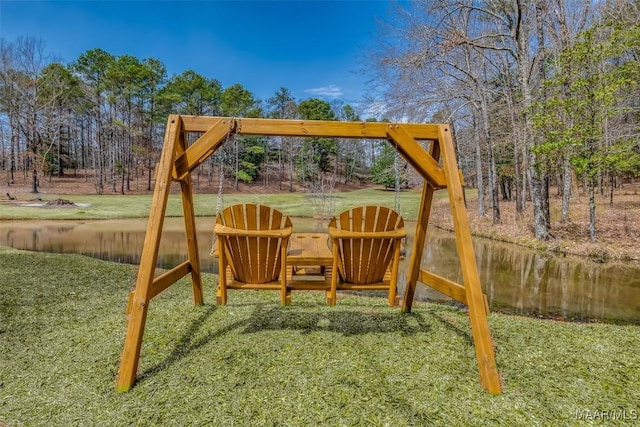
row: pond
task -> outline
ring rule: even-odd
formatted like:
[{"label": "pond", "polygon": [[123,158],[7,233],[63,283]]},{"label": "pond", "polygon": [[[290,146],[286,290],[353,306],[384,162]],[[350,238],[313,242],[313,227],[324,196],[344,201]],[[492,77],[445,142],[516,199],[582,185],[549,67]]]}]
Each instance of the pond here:
[{"label": "pond", "polygon": [[[474,238],[474,244],[481,282],[492,310],[511,313],[557,317],[568,319],[589,319],[640,324],[640,267],[632,265],[610,264],[599,264],[571,257],[560,257],[486,239]],[[147,222],[146,218],[127,220],[83,221],[0,221],[0,244],[23,250],[82,254],[106,260],[137,265],[141,255]],[[462,278],[453,234],[431,227],[428,231],[427,241],[422,260],[423,268],[461,284]],[[171,268],[186,259],[186,243],[183,218],[166,218],[159,252],[158,267]],[[198,242],[203,272],[217,272],[217,261],[210,256],[214,217],[197,218]],[[294,232],[326,232],[326,223],[308,218],[294,218]],[[416,300],[450,301],[447,297],[423,285],[418,285]],[[401,263],[399,282],[400,293],[403,293],[409,259],[408,255]],[[415,223],[407,222],[408,237],[405,245],[410,251]]]}]

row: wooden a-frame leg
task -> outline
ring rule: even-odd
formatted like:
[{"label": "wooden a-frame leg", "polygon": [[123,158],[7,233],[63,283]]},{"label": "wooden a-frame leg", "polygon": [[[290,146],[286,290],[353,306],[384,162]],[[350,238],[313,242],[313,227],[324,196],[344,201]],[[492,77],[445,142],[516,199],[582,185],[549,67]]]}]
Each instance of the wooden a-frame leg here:
[{"label": "wooden a-frame leg", "polygon": [[493,344],[487,320],[484,297],[481,287],[479,277],[462,191],[452,140],[448,127],[442,126],[439,132],[445,174],[456,238],[456,245],[459,256],[467,302],[471,328],[482,385],[489,393],[498,394],[502,391],[498,372],[496,366]]},{"label": "wooden a-frame leg", "polygon": [[[414,298],[417,282],[420,272],[422,256],[426,240],[426,234],[431,210],[433,197],[435,190],[433,186],[425,179],[423,185],[422,196],[418,216],[416,230],[414,237],[414,241],[410,259],[409,268],[403,301],[401,311],[404,312],[410,312]],[[438,141],[432,141],[430,148],[430,154],[437,162],[440,157],[440,147]]]},{"label": "wooden a-frame leg", "polygon": [[124,347],[121,359],[117,384],[117,391],[121,392],[128,391],[135,381],[149,302],[149,290],[154,278],[157,256],[170,187],[176,144],[180,134],[181,120],[178,116],[172,115],[168,120],[166,137],[163,150],[157,171],[156,183],[138,274],[129,314],[129,319]]},{"label": "wooden a-frame leg", "polygon": [[[192,268],[191,275],[193,292],[194,304],[199,305],[203,304],[203,292],[199,257],[197,239],[197,233],[195,219],[195,211],[194,206],[191,175],[189,173],[184,179],[180,181],[184,217],[188,252],[189,260]],[[183,134],[181,134],[178,151],[183,152],[186,148]]]},{"label": "wooden a-frame leg", "polygon": [[430,213],[434,190],[434,188],[425,180],[423,184],[422,199],[419,210],[414,240],[409,263],[407,278],[401,311],[406,313],[411,312],[412,304],[414,299],[417,282],[420,272],[422,256],[426,240],[426,234]]}]

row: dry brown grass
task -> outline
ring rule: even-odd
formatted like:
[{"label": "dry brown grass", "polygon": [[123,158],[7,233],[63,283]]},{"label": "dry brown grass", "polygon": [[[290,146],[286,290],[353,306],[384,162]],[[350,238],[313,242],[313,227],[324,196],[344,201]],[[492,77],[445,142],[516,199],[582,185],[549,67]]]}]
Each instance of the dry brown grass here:
[{"label": "dry brown grass", "polygon": [[[473,234],[544,250],[590,258],[596,261],[602,262],[611,260],[640,262],[640,185],[628,184],[614,195],[613,205],[610,205],[608,196],[597,195],[596,206],[596,229],[599,241],[592,243],[589,237],[589,222],[588,197],[581,195],[573,198],[570,207],[570,221],[565,223],[560,222],[561,208],[561,198],[553,193],[550,203],[552,225],[550,230],[552,237],[548,242],[542,242],[534,238],[532,203],[528,202],[524,213],[518,214],[515,208],[515,202],[502,201],[500,205],[502,224],[493,225],[491,209],[487,208],[487,217],[479,217],[476,197],[467,197],[469,223]],[[447,199],[435,200],[431,218],[434,225],[447,229],[452,229],[452,224]]]},{"label": "dry brown grass", "polygon": [[[66,175],[62,177],[39,177],[39,192],[46,194],[62,194],[66,195],[81,194],[96,195],[95,172],[91,170],[84,170],[80,169],[75,172],[66,170]],[[246,184],[240,181],[236,191],[234,180],[229,178],[223,180],[223,192],[226,194],[241,193],[268,194],[289,193],[289,181],[280,181],[270,176],[268,181],[261,180],[252,184]],[[32,184],[32,177],[30,173],[26,175],[22,172],[14,173],[14,183],[8,184],[10,177],[6,171],[0,171],[0,200],[5,200],[7,192],[13,195],[22,195],[24,199],[31,194]],[[218,193],[218,173],[212,175],[211,180],[205,172],[199,176],[194,172],[192,179],[195,193]],[[125,190],[125,194],[153,194],[147,190],[147,176],[140,176],[137,180],[132,177],[129,191]],[[336,182],[334,191],[350,191],[372,187],[372,185],[362,185],[357,182],[351,183]],[[113,194],[111,184],[105,182],[103,194]],[[294,192],[305,192],[304,187],[298,183],[294,183]],[[116,184],[116,195],[120,192],[121,186],[119,178]],[[180,192],[178,183],[173,183],[172,191]]]}]

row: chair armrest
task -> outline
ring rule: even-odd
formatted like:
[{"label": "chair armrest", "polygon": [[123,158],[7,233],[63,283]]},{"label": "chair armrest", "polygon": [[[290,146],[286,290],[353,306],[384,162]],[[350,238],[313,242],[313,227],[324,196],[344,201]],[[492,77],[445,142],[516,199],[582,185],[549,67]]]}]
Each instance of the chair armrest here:
[{"label": "chair armrest", "polygon": [[292,232],[292,227],[286,227],[281,229],[271,230],[246,230],[238,229],[226,226],[217,223],[214,228],[214,234],[224,236],[254,237],[277,238],[282,238],[289,237]]},{"label": "chair armrest", "polygon": [[373,239],[396,239],[406,237],[406,232],[403,226],[394,230],[370,232],[354,231],[342,230],[335,227],[328,227],[330,239],[348,239],[352,238]]}]

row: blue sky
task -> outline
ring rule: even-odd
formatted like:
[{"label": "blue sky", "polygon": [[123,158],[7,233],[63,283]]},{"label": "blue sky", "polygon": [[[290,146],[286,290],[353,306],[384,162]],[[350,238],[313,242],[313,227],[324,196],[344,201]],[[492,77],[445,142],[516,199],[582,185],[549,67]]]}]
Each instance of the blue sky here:
[{"label": "blue sky", "polygon": [[191,69],[207,77],[218,79],[225,88],[239,82],[261,100],[269,98],[281,87],[287,87],[298,100],[317,97],[331,101],[337,98],[356,105],[366,89],[366,77],[356,72],[362,68],[363,50],[375,43],[376,20],[384,17],[391,5],[386,1],[100,1],[28,1],[0,0],[0,36],[10,42],[23,35],[43,39],[47,52],[58,56],[64,62],[71,62],[87,50],[100,48],[114,55],[130,54],[139,58],[157,58],[166,65],[169,76]]}]

